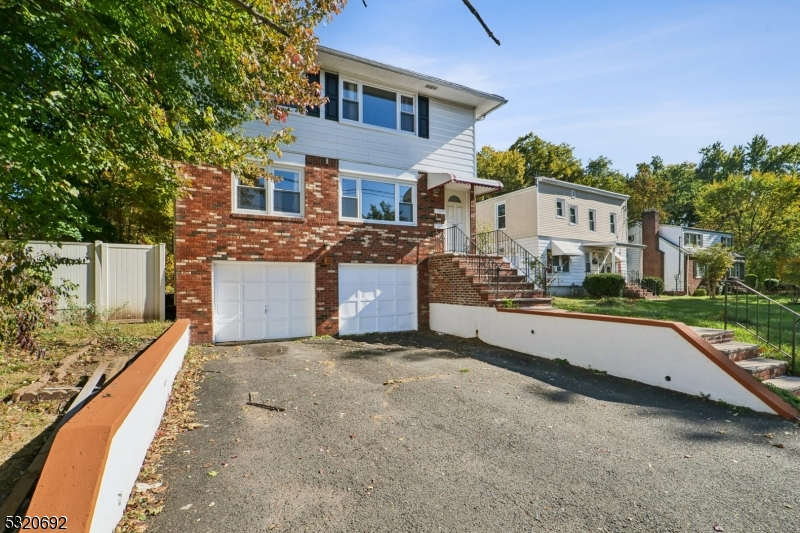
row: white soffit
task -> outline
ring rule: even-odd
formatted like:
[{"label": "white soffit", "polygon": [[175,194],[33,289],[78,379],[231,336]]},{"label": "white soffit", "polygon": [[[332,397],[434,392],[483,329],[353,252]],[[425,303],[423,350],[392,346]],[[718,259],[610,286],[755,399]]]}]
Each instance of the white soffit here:
[{"label": "white soffit", "polygon": [[467,177],[460,177],[450,173],[428,173],[428,178],[427,187],[430,189],[449,183],[475,186],[475,192],[476,196],[480,196],[501,190],[503,186],[502,183],[496,180],[491,180],[479,178]]},{"label": "white soffit", "polygon": [[552,255],[571,256],[580,256],[584,255],[577,244],[569,242],[563,241],[557,241],[553,240],[550,244],[551,247]]}]

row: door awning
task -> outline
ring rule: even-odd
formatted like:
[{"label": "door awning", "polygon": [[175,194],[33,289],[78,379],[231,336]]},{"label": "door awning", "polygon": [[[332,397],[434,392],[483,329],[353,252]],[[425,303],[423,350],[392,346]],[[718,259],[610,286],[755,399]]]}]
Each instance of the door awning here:
[{"label": "door awning", "polygon": [[563,241],[557,241],[553,240],[550,244],[552,255],[567,256],[580,256],[584,255],[577,244],[569,242]]},{"label": "door awning", "polygon": [[480,196],[501,190],[503,186],[500,181],[471,177],[460,177],[450,173],[428,173],[427,187],[429,189],[450,183],[470,186],[474,186],[475,190],[475,195]]}]

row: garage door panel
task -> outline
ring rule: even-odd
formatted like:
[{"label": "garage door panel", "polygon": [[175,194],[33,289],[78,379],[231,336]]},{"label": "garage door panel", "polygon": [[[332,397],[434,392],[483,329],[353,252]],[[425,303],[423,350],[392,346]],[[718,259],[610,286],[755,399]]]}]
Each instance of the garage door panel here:
[{"label": "garage door panel", "polygon": [[265,286],[261,283],[244,283],[241,287],[241,292],[242,300],[247,301],[257,301],[262,302],[265,298]]},{"label": "garage door panel", "polygon": [[258,301],[256,302],[243,302],[241,308],[242,306],[242,311],[241,320],[259,320],[263,321],[265,318],[264,305],[265,305],[263,301]]},{"label": "garage door panel", "polygon": [[241,319],[241,304],[238,302],[218,302],[215,311],[215,319],[220,322],[227,322]]},{"label": "garage door panel", "polygon": [[306,321],[300,320],[291,320],[289,324],[290,328],[289,333],[289,337],[293,337],[310,336],[311,334],[310,327],[310,323]]},{"label": "garage door panel", "polygon": [[416,303],[416,266],[404,265],[339,265],[339,321],[341,335],[385,331],[414,330],[417,326]]},{"label": "garage door panel", "polygon": [[267,273],[266,280],[269,282],[279,282],[284,283],[289,281],[289,267],[284,266],[280,265],[270,265],[267,269]]},{"label": "garage door panel", "polygon": [[271,301],[267,303],[267,317],[269,321],[276,320],[281,320],[289,318],[289,302],[287,301],[279,302],[281,301]]},{"label": "garage door panel", "polygon": [[246,321],[242,322],[242,338],[249,340],[253,340],[264,339],[266,336],[264,326],[265,322],[262,320],[257,321]]},{"label": "garage door panel", "polygon": [[216,324],[216,335],[218,340],[233,340],[242,338],[242,323],[238,321],[232,322],[224,322]]},{"label": "garage door panel", "polygon": [[308,285],[300,283],[292,283],[289,287],[289,298],[293,300],[298,299],[303,299],[308,297]]},{"label": "garage door panel", "polygon": [[289,280],[293,282],[299,282],[306,283],[310,282],[313,274],[313,270],[306,268],[296,268],[289,270]]},{"label": "garage door panel", "polygon": [[217,264],[214,270],[214,276],[216,281],[221,282],[240,282],[240,266],[233,264]]},{"label": "garage door panel", "polygon": [[292,301],[288,303],[290,307],[289,312],[290,317],[293,319],[301,318],[305,317],[309,317],[310,311],[308,303],[305,301]]},{"label": "garage door panel", "polygon": [[289,329],[289,319],[284,319],[282,320],[270,320],[268,324],[268,338],[287,338],[290,336]]},{"label": "garage door panel", "polygon": [[263,283],[264,279],[264,269],[262,265],[241,265],[242,275],[242,282],[256,282]]},{"label": "garage door panel", "polygon": [[236,283],[221,282],[217,284],[217,287],[215,293],[215,299],[218,301],[233,301],[237,302],[241,300],[241,290],[242,288],[240,284]]}]

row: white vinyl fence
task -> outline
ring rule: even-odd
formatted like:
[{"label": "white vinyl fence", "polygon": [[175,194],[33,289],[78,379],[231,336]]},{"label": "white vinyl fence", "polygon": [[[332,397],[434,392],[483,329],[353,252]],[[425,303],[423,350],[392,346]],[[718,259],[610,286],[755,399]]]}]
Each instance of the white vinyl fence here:
[{"label": "white vinyl fence", "polygon": [[[165,284],[165,245],[106,244],[99,241],[92,243],[62,243],[60,248],[54,243],[34,241],[27,243],[36,253],[51,253],[70,258],[83,259],[82,263],[77,265],[59,266],[54,275],[55,281],[68,280],[77,285],[73,293],[75,305],[84,306],[94,303],[98,310],[110,311],[117,310],[109,319],[117,321],[164,320],[165,306],[164,302]],[[65,309],[68,305],[63,301],[59,307]]]}]

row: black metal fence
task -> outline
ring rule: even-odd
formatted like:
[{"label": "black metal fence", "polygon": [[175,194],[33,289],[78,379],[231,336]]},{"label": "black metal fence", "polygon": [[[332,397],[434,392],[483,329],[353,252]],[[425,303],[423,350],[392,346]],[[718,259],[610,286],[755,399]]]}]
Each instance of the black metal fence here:
[{"label": "black metal fence", "polygon": [[479,281],[489,286],[490,290],[495,293],[499,291],[500,275],[503,264],[501,260],[486,253],[472,239],[456,226],[449,226],[438,231],[435,238],[434,247],[435,254],[450,253],[459,254],[471,270],[475,272]]},{"label": "black metal fence", "polygon": [[798,330],[800,323],[800,313],[793,310],[735,279],[729,279],[722,282],[724,297],[724,326],[727,330],[729,323],[735,324],[754,335],[760,340],[779,352],[791,361],[789,369],[790,373],[795,374],[799,371],[796,365]]},{"label": "black metal fence", "polygon": [[472,239],[484,253],[501,257],[508,261],[520,274],[525,276],[527,282],[533,284],[547,295],[548,281],[548,269],[544,263],[501,230],[494,230],[475,234]]}]

